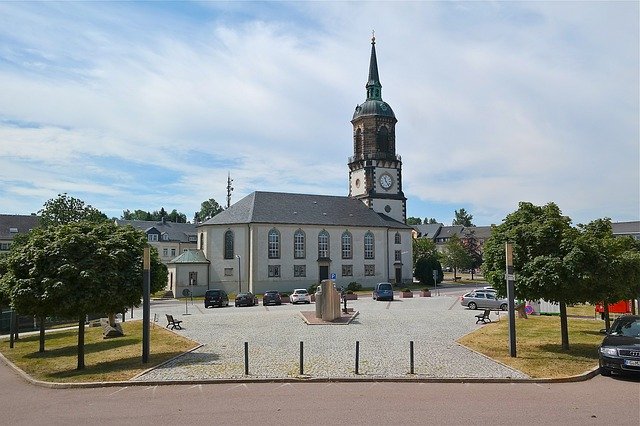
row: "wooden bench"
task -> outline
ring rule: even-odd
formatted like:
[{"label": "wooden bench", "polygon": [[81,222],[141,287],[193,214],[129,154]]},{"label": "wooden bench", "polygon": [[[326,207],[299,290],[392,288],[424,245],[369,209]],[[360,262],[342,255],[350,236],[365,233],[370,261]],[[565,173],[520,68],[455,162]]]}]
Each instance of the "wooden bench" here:
[{"label": "wooden bench", "polygon": [[172,315],[166,314],[166,316],[168,323],[166,327],[167,329],[170,325],[171,326],[171,330],[176,329],[182,330],[181,323],[183,321],[179,320],[175,320]]},{"label": "wooden bench", "polygon": [[492,322],[489,316],[491,311],[490,309],[485,309],[483,313],[475,315],[475,316],[477,319],[476,324],[478,324],[481,320],[483,323]]}]

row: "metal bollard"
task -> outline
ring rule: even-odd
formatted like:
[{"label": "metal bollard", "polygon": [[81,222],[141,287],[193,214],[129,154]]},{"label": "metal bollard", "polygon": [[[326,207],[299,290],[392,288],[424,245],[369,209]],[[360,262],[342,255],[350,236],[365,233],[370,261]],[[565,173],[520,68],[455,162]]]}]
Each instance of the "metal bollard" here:
[{"label": "metal bollard", "polygon": [[244,355],[245,371],[245,375],[249,375],[249,369],[248,350],[248,342],[244,342]]},{"label": "metal bollard", "polygon": [[303,359],[304,350],[302,341],[300,341],[300,358],[299,362],[300,362],[299,374],[302,375],[304,374]]},{"label": "metal bollard", "polygon": [[356,341],[355,363],[355,374],[358,375],[359,373],[359,341]]},{"label": "metal bollard", "polygon": [[410,374],[414,374],[414,342],[412,341],[410,341]]}]

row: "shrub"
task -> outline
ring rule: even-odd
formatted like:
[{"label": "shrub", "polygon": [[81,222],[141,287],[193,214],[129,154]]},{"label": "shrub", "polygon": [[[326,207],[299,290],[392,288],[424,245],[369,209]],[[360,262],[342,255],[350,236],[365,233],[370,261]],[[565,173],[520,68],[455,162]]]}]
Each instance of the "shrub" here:
[{"label": "shrub", "polygon": [[280,295],[282,297],[289,297],[290,295],[290,293],[285,292],[281,292]]},{"label": "shrub", "polygon": [[319,286],[320,285],[316,283],[311,285],[307,289],[310,294],[311,294],[315,293],[317,289]]},{"label": "shrub", "polygon": [[357,282],[353,281],[355,282],[350,282],[347,287],[347,291],[351,291],[353,294],[353,292],[362,290],[362,285]]},{"label": "shrub", "polygon": [[408,288],[404,288],[400,291],[405,292],[410,292],[412,291]]},{"label": "shrub", "polygon": [[355,293],[351,290],[347,290],[346,293],[347,294],[353,294]]}]

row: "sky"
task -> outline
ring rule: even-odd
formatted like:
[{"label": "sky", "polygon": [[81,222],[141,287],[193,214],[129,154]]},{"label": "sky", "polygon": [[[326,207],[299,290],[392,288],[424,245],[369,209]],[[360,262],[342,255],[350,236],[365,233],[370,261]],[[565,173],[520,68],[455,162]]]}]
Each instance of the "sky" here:
[{"label": "sky", "polygon": [[607,216],[614,221],[640,220],[640,118],[639,2],[570,2],[95,2],[0,2],[0,214],[28,214],[40,210],[45,202],[63,192],[80,199],[112,217],[121,217],[123,210],[179,210],[191,220],[203,201],[213,198],[225,206],[228,173],[233,180],[232,204],[255,190],[348,196],[348,157],[353,155],[352,117],[355,106],[366,99],[371,33],[375,29],[377,55],[383,98],[396,113],[396,151],[403,159],[403,188],[407,201],[407,216],[429,217],[450,225],[455,211],[464,207],[476,225],[498,224],[524,200],[539,205],[554,201],[576,224]]}]

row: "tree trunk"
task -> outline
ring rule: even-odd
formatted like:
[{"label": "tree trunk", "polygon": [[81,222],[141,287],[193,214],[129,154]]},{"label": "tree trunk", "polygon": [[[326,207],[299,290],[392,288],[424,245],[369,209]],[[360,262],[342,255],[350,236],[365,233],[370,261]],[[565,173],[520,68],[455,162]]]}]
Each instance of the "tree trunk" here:
[{"label": "tree trunk", "polygon": [[605,324],[605,328],[608,333],[610,330],[610,318],[608,302],[606,301],[604,302],[603,303],[604,314]]},{"label": "tree trunk", "polygon": [[109,324],[111,327],[115,327],[115,314],[113,313],[109,313],[108,316]]},{"label": "tree trunk", "polygon": [[39,326],[39,352],[43,353],[44,351],[45,353],[45,318],[44,316],[39,318],[40,323]]},{"label": "tree trunk", "polygon": [[78,340],[78,346],[77,350],[78,354],[77,366],[77,370],[81,370],[85,368],[84,359],[84,334],[86,314],[85,316],[84,314],[79,317]]},{"label": "tree trunk", "polygon": [[471,268],[471,280],[474,280],[474,268]]},{"label": "tree trunk", "polygon": [[560,310],[561,330],[562,350],[569,350],[569,346],[568,325],[567,317],[566,302],[560,302]]},{"label": "tree trunk", "polygon": [[636,315],[636,300],[637,299],[633,298],[631,300],[631,305],[632,315]]},{"label": "tree trunk", "polygon": [[454,269],[454,282],[456,281],[457,277],[457,267],[454,266],[453,271]]}]

